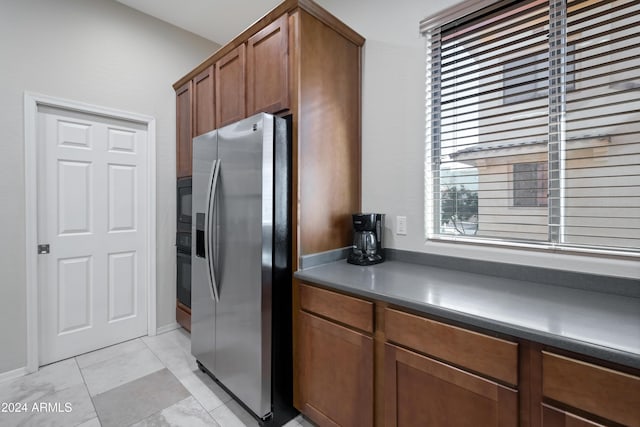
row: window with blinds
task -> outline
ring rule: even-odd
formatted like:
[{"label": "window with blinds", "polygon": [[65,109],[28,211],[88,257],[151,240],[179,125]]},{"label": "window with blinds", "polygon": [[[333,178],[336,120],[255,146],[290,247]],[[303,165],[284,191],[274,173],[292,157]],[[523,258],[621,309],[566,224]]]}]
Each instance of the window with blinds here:
[{"label": "window with blinds", "polygon": [[458,8],[458,16],[424,20],[421,28],[427,39],[427,232],[429,238],[482,241],[620,252],[640,252],[640,1],[554,0],[529,0],[491,3],[485,1],[482,9],[471,12],[465,7]]}]

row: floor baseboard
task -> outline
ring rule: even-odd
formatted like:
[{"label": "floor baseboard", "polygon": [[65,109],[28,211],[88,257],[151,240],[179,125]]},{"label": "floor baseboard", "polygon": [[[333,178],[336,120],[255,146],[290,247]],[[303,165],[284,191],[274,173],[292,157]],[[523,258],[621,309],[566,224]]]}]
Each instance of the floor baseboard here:
[{"label": "floor baseboard", "polygon": [[173,322],[173,323],[159,327],[155,330],[157,335],[161,334],[177,329],[181,327],[177,322]]},{"label": "floor baseboard", "polygon": [[0,383],[12,380],[13,379],[21,377],[29,373],[26,367],[22,367],[17,369],[1,373],[0,374]]}]

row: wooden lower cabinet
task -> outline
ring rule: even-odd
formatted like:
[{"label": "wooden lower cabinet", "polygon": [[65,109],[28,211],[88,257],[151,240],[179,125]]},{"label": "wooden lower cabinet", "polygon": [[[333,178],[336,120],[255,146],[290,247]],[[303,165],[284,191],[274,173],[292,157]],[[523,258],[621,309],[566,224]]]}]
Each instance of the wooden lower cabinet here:
[{"label": "wooden lower cabinet", "polygon": [[385,426],[423,426],[514,427],[518,425],[518,392],[486,379],[405,349],[386,343],[385,348]]},{"label": "wooden lower cabinet", "polygon": [[373,425],[373,362],[374,358],[372,337],[302,311],[299,314],[298,363],[298,376],[300,395],[300,410],[315,423],[321,426],[360,426],[364,427]]},{"label": "wooden lower cabinet", "polygon": [[295,345],[296,408],[320,426],[355,426],[398,427],[429,426],[442,427],[585,427],[612,426],[640,427],[640,372],[636,369],[590,359],[584,362],[583,356],[550,348],[538,343],[495,336],[488,331],[481,332],[409,312],[380,301],[371,301],[309,284],[300,283],[294,288],[297,329]]}]

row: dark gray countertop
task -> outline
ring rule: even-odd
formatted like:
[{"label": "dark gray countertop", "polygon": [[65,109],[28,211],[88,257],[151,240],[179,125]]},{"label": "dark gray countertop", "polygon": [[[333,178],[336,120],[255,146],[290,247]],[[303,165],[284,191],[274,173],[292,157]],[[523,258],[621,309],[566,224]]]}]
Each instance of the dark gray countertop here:
[{"label": "dark gray countertop", "polygon": [[364,267],[352,265],[340,260],[300,270],[294,274],[299,279],[354,294],[485,329],[533,341],[640,369],[640,298],[605,293],[447,269],[393,260],[376,265]]}]

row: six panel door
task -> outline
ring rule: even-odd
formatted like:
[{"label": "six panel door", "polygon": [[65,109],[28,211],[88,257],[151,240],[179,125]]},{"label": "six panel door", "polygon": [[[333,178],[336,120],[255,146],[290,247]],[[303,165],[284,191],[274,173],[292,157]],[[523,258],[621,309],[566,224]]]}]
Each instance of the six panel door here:
[{"label": "six panel door", "polygon": [[147,334],[147,257],[148,211],[147,134],[146,125],[115,119],[41,106],[38,113],[38,150],[39,154],[38,199],[38,240],[50,244],[50,254],[38,256],[39,276],[40,366]]}]

